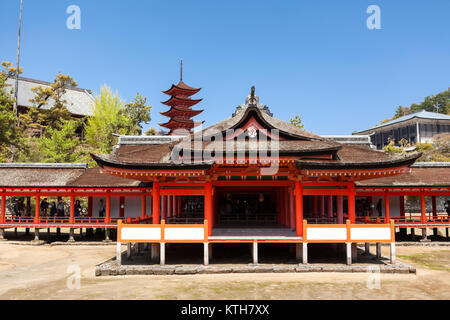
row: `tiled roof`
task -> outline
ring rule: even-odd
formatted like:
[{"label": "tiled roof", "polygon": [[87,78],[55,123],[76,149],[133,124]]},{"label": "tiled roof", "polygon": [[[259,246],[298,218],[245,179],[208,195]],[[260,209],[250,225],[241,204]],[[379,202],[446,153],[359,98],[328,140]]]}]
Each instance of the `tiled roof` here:
[{"label": "tiled roof", "polygon": [[403,174],[403,175],[373,179],[356,182],[356,187],[425,187],[429,186],[450,187],[450,166],[444,167],[417,167],[413,166],[410,173]]},{"label": "tiled roof", "polygon": [[[94,98],[91,91],[89,90],[77,88],[68,88],[66,94],[62,97],[68,102],[68,111],[74,115],[83,116],[93,116],[92,105]],[[34,107],[30,100],[34,98],[35,94],[32,89],[39,86],[49,87],[52,83],[27,78],[19,77],[18,100],[18,105],[25,107]],[[15,79],[8,79],[7,83],[12,89],[15,88]],[[48,105],[42,106],[43,109],[50,109],[53,105],[54,101],[50,99]]]},{"label": "tiled roof", "polygon": [[422,119],[439,120],[449,120],[450,122],[450,115],[447,115],[439,113],[435,113],[422,110],[416,113],[406,115],[396,119],[377,126],[376,127],[360,131],[361,132],[363,132],[377,129],[392,125],[410,120],[416,118]]},{"label": "tiled roof", "polygon": [[5,187],[58,187],[62,187],[81,176],[86,171],[86,167],[69,167],[57,166],[51,167],[50,165],[46,167],[41,165],[25,165],[17,165],[4,166],[0,166],[0,188]]}]

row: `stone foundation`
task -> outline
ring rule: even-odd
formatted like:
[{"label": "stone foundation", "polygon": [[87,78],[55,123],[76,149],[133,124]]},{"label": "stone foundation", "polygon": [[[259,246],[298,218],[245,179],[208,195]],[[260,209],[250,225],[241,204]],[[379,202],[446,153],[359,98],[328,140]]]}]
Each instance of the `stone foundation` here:
[{"label": "stone foundation", "polygon": [[407,264],[399,263],[393,265],[381,263],[381,264],[360,265],[320,264],[310,264],[304,265],[300,264],[284,265],[267,264],[255,265],[251,264],[245,265],[211,265],[207,266],[179,265],[168,266],[150,265],[120,265],[114,258],[102,264],[96,266],[95,273],[96,276],[111,276],[134,275],[182,275],[205,274],[251,273],[294,273],[317,272],[335,272],[358,273],[374,272],[372,268],[379,267],[380,273],[401,274],[416,274],[416,268]]}]

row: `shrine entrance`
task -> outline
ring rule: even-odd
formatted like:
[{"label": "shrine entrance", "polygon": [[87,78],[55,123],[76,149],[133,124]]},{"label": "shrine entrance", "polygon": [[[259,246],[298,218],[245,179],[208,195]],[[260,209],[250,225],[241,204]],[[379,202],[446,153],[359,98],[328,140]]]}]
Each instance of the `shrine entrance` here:
[{"label": "shrine entrance", "polygon": [[216,191],[216,221],[215,228],[228,228],[232,227],[241,228],[266,228],[281,227],[277,220],[277,192],[272,188],[241,188],[217,188]]}]

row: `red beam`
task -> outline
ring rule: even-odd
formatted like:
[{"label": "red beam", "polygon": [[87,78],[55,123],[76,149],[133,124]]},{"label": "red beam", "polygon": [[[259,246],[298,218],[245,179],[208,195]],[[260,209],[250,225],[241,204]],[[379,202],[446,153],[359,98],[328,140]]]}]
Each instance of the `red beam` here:
[{"label": "red beam", "polygon": [[229,186],[239,187],[243,186],[244,187],[285,187],[292,186],[294,182],[287,180],[282,180],[268,181],[264,180],[240,181],[235,181],[229,180],[231,181],[214,181],[213,184],[216,187],[231,187]]}]

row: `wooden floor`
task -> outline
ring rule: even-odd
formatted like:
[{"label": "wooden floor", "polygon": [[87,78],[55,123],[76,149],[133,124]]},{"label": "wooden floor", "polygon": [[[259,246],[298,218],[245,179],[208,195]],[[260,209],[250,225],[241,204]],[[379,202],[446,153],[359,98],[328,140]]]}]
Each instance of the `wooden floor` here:
[{"label": "wooden floor", "polygon": [[296,236],[295,230],[284,228],[214,228],[212,231],[212,236],[209,237],[210,240],[219,240],[242,239],[250,239],[261,240],[265,239],[272,240],[299,240],[302,238]]}]

